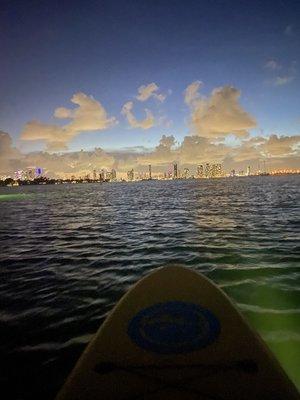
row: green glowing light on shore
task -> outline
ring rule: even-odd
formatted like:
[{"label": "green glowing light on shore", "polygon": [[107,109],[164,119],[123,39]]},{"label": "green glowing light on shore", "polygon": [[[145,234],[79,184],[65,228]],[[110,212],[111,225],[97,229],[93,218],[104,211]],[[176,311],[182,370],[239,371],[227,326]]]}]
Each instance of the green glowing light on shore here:
[{"label": "green glowing light on shore", "polygon": [[28,199],[33,197],[33,195],[31,194],[26,194],[23,193],[19,194],[0,194],[0,201],[6,201],[23,200]]}]

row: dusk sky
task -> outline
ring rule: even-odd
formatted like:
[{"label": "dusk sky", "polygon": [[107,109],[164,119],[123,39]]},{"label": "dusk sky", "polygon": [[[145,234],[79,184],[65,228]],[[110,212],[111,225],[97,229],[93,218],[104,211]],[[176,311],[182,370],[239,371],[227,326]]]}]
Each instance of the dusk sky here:
[{"label": "dusk sky", "polygon": [[[1,172],[31,163],[43,163],[53,174],[88,168],[87,165],[70,166],[70,156],[82,149],[94,157],[93,150],[96,146],[104,161],[97,161],[94,167],[116,167],[123,169],[148,163],[161,166],[176,160],[184,164],[212,161],[246,164],[259,159],[267,159],[270,165],[295,168],[299,163],[300,101],[300,1],[142,1],[113,1],[5,1],[1,3],[1,63],[0,88]],[[58,159],[64,164],[56,171],[49,160],[57,152],[69,152]],[[120,149],[131,156],[131,163],[118,162]],[[44,159],[46,153],[30,153],[46,150],[48,159]],[[135,151],[138,155],[136,159],[132,155]]]}]

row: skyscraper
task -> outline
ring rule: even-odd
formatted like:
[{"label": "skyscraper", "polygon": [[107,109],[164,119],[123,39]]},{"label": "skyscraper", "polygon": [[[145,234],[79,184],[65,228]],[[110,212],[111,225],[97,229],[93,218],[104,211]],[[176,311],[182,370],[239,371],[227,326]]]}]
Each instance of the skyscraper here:
[{"label": "skyscraper", "polygon": [[209,163],[206,163],[205,165],[204,174],[205,178],[209,178],[211,175],[211,168]]},{"label": "skyscraper", "polygon": [[190,174],[189,168],[184,168],[184,177],[185,179],[189,178]]},{"label": "skyscraper", "polygon": [[222,165],[220,164],[212,164],[210,170],[210,177],[217,178],[217,177],[221,177],[222,175]]},{"label": "skyscraper", "polygon": [[152,175],[151,164],[149,164],[149,179],[152,179]]},{"label": "skyscraper", "polygon": [[203,178],[204,176],[204,168],[202,164],[201,164],[197,166],[197,177],[199,178]]},{"label": "skyscraper", "polygon": [[127,177],[128,181],[133,181],[134,179],[134,171],[132,168],[131,170],[127,172]]},{"label": "skyscraper", "polygon": [[116,179],[116,171],[117,170],[113,169],[111,171],[111,179],[114,180]]},{"label": "skyscraper", "polygon": [[178,170],[177,163],[174,163],[173,168],[173,179],[177,179],[178,175]]}]

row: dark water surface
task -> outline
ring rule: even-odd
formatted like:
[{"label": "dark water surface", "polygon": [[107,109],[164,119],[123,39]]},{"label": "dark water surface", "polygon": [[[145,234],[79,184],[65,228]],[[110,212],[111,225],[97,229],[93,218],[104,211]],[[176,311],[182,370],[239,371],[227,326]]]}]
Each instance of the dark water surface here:
[{"label": "dark water surface", "polygon": [[82,351],[113,305],[132,284],[151,270],[171,262],[178,262],[204,273],[222,287],[236,302],[248,320],[260,333],[274,352],[291,378],[300,386],[300,343],[299,196],[300,176],[286,177],[261,177],[211,180],[161,181],[122,183],[40,186],[1,188],[0,192],[1,288],[0,338],[1,354],[1,389],[9,386],[12,399],[52,399]]}]

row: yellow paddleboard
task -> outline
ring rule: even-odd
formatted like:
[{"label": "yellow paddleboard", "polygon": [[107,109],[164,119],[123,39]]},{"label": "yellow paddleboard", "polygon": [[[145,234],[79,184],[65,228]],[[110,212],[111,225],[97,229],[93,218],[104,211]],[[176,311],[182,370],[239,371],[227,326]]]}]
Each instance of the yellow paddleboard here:
[{"label": "yellow paddleboard", "polygon": [[265,344],[249,326],[226,295],[216,285],[199,273],[180,266],[171,266],[157,270],[141,280],[120,300],[86,349],[58,395],[57,400],[73,400],[116,399],[120,400],[143,399],[176,399],[253,400],[300,399],[299,394]]}]

